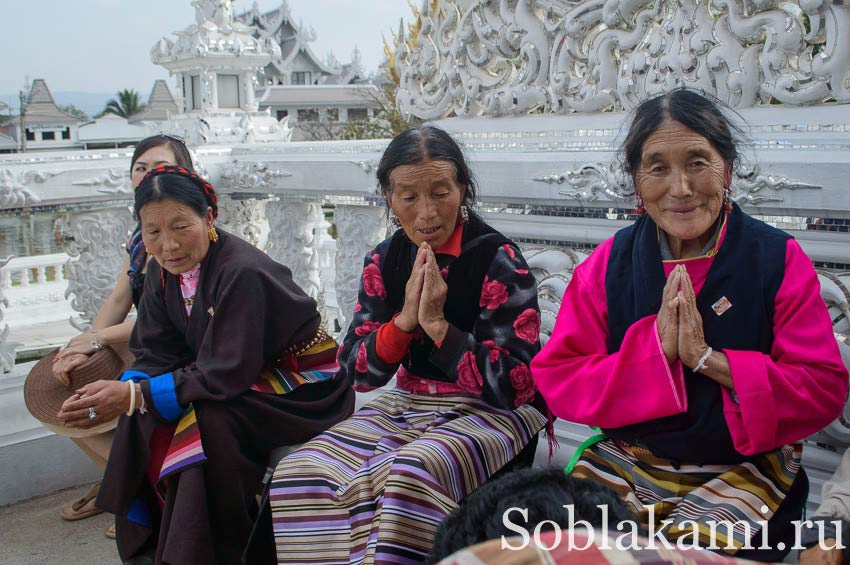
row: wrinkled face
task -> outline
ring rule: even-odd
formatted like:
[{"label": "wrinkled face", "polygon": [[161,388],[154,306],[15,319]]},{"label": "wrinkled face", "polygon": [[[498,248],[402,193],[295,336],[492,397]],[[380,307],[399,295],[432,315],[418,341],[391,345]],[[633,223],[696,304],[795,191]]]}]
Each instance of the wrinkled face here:
[{"label": "wrinkled face", "polygon": [[426,241],[435,250],[442,246],[450,237],[458,222],[459,210],[466,189],[458,186],[454,164],[445,160],[431,160],[416,164],[399,166],[392,170],[389,177],[392,190],[386,194],[387,201],[393,212],[398,218],[406,235],[416,246]]},{"label": "wrinkled face", "polygon": [[635,178],[637,194],[643,199],[646,212],[668,236],[686,242],[692,240],[704,239],[703,245],[714,233],[710,230],[718,218],[723,205],[724,187],[728,185],[730,171],[721,155],[707,139],[677,122],[670,121],[664,124],[649,137],[643,145],[641,159]]},{"label": "wrinkled face", "polygon": [[154,147],[145,152],[132,164],[131,171],[131,183],[133,190],[139,185],[147,172],[157,167],[167,165],[177,165],[176,157],[169,145],[166,144]]},{"label": "wrinkled face", "polygon": [[206,257],[210,246],[207,230],[212,224],[212,210],[208,208],[205,217],[201,217],[189,206],[173,199],[168,199],[156,202],[151,202],[143,206],[139,212],[143,240],[147,249],[164,269],[175,275],[184,273],[192,269]]}]

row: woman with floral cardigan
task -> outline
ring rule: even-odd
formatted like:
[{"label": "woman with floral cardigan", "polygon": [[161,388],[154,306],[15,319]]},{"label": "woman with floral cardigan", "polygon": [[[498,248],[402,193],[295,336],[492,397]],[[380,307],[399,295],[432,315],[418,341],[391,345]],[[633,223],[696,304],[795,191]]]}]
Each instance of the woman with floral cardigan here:
[{"label": "woman with floral cardigan", "polygon": [[338,355],[342,373],[351,378],[358,392],[376,389],[397,375],[397,386],[283,460],[276,469],[270,495],[279,562],[318,563],[420,563],[428,556],[438,524],[463,498],[500,470],[531,465],[538,433],[546,423],[546,409],[536,394],[528,364],[537,351],[540,321],[535,280],[516,245],[468,210],[475,198],[475,185],[460,149],[448,134],[430,125],[404,132],[390,143],[379,165],[377,176],[398,230],[367,255],[353,319]]}]

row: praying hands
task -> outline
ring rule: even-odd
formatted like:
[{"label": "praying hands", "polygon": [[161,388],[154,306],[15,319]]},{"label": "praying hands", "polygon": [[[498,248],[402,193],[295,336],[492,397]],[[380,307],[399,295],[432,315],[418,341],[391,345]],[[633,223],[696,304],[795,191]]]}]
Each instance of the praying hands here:
[{"label": "praying hands", "polygon": [[703,322],[696,303],[696,295],[689,275],[683,264],[675,267],[668,278],[663,291],[662,305],[659,311],[656,324],[663,349],[668,362],[672,363],[679,359],[684,365],[701,374],[708,376],[722,385],[732,389],[733,385],[728,360],[725,354],[711,349],[704,339]]},{"label": "praying hands", "polygon": [[423,242],[419,247],[412,271],[405,290],[405,301],[401,312],[395,319],[394,323],[403,331],[409,333],[420,327],[435,343],[439,343],[445,336],[448,330],[448,324],[444,316],[444,309],[448,288],[440,272],[434,252],[427,242]]}]

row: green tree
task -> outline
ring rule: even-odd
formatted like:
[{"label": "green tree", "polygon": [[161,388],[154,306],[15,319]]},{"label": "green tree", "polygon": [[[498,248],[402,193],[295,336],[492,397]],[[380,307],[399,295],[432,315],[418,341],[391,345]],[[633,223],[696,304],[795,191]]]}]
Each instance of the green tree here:
[{"label": "green tree", "polygon": [[144,109],[145,105],[141,103],[139,93],[131,89],[126,89],[117,92],[117,99],[109,99],[102,114],[111,113],[126,118],[128,118],[138,113]]},{"label": "green tree", "polygon": [[379,86],[377,90],[363,91],[359,93],[366,103],[373,108],[373,118],[367,121],[352,121],[345,124],[342,133],[342,138],[350,140],[357,139],[391,139],[406,129],[422,124],[421,120],[412,116],[408,118],[398,111],[396,101],[397,85],[391,83]]},{"label": "green tree", "polygon": [[67,105],[59,107],[64,112],[72,115],[83,121],[89,121],[90,119],[89,115],[85,112],[72,104]]}]

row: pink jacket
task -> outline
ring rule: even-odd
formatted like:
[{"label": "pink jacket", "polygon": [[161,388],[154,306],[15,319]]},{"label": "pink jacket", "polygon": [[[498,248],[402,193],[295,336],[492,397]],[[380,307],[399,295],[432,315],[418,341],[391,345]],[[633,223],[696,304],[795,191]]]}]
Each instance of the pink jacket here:
[{"label": "pink jacket", "polygon": [[[607,354],[608,329],[605,278],[613,237],[599,246],[589,258],[577,267],[565,294],[551,338],[531,364],[534,380],[556,417],[599,427],[621,427],[687,411],[683,366],[680,360],[669,365],[663,352],[654,315],[636,321],[626,333],[619,352]],[[770,356],[756,351],[723,350],[729,360],[735,394],[723,388],[724,413],[736,450],[745,455],[762,453],[802,439],[823,428],[841,413],[848,390],[848,373],[840,357],[828,312],[821,298],[818,279],[811,262],[795,240],[788,239],[785,263],[785,276],[775,299],[774,340]],[[697,293],[701,290],[713,258],[683,260]],[[664,262],[666,276],[678,262]]]}]

